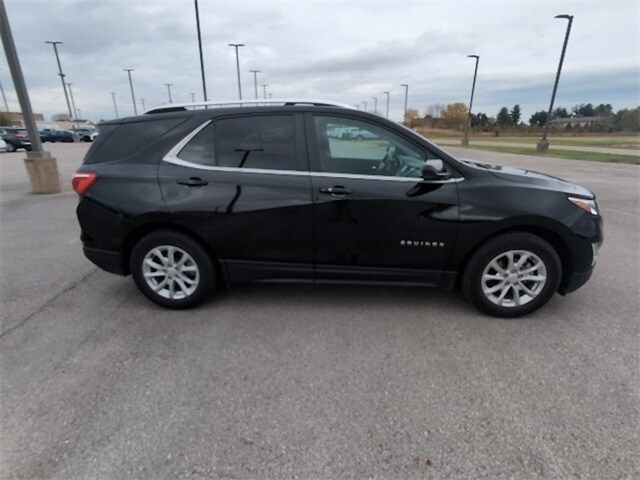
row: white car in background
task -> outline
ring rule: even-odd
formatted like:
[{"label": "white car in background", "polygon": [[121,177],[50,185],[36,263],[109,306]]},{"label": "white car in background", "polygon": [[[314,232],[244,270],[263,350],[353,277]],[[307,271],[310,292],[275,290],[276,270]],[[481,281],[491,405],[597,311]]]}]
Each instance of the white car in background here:
[{"label": "white car in background", "polygon": [[5,152],[8,150],[6,142],[1,138],[0,139],[0,152]]},{"label": "white car in background", "polygon": [[98,131],[97,130],[95,131],[90,133],[89,138],[90,136],[90,141],[93,142],[97,136],[98,135]]}]

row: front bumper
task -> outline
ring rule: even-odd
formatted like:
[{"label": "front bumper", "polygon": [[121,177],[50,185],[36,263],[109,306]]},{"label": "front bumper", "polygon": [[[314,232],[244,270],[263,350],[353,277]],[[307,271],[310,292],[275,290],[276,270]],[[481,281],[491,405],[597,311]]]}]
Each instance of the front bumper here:
[{"label": "front bumper", "polygon": [[122,255],[118,252],[110,251],[87,247],[83,247],[84,255],[93,263],[105,271],[121,275],[126,275],[122,263]]},{"label": "front bumper", "polygon": [[565,295],[574,291],[578,289],[584,285],[590,278],[593,272],[593,269],[589,269],[588,271],[582,272],[576,272],[571,275],[565,283],[561,287],[558,291],[561,295]]}]

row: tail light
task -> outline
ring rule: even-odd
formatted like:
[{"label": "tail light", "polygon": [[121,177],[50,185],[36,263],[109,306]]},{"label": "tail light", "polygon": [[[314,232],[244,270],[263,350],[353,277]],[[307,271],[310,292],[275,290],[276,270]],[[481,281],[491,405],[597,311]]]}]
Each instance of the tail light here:
[{"label": "tail light", "polygon": [[96,172],[76,172],[72,179],[72,186],[76,193],[82,195],[87,192],[90,187],[98,180],[99,176]]}]

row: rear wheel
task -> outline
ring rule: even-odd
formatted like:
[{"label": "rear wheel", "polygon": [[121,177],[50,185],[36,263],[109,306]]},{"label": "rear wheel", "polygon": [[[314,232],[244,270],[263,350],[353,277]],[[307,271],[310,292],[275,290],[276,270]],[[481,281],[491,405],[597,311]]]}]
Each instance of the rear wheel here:
[{"label": "rear wheel", "polygon": [[515,317],[525,315],[534,311],[546,304],[557,289],[560,282],[562,270],[560,258],[554,248],[542,238],[524,232],[506,234],[495,237],[480,247],[468,262],[463,278],[462,285],[465,296],[481,310],[492,315],[504,317]]},{"label": "rear wheel", "polygon": [[134,281],[141,292],[155,303],[170,308],[186,308],[193,307],[203,302],[213,291],[215,287],[215,272],[213,262],[202,246],[190,237],[178,232],[166,230],[151,233],[142,238],[133,249],[130,260],[130,268]]}]

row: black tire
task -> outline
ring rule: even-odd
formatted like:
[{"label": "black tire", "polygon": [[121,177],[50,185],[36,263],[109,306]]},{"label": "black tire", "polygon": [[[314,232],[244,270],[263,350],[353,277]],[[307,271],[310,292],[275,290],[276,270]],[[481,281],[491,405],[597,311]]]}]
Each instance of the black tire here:
[{"label": "black tire", "polygon": [[[517,317],[529,314],[546,304],[557,290],[562,277],[562,264],[557,252],[547,241],[535,235],[523,232],[515,232],[499,235],[489,240],[478,249],[468,261],[462,279],[462,289],[467,299],[473,303],[480,310],[491,315],[501,317]],[[546,280],[544,284],[534,297],[522,305],[505,306],[492,302],[483,291],[482,284],[482,276],[485,268],[497,256],[511,250],[524,250],[535,254],[543,263],[546,270]],[[515,295],[512,289],[511,294]]]},{"label": "black tire", "polygon": [[[164,307],[176,309],[191,308],[203,303],[214,291],[216,286],[216,279],[214,263],[204,248],[196,241],[187,235],[171,230],[159,230],[148,234],[138,241],[131,252],[130,261],[130,269],[134,281],[139,290],[148,298],[155,303]],[[186,252],[193,260],[197,267],[199,275],[197,286],[194,291],[184,298],[176,299],[167,298],[157,293],[147,282],[143,273],[143,263],[146,256],[153,248],[164,245],[174,246]]]}]

